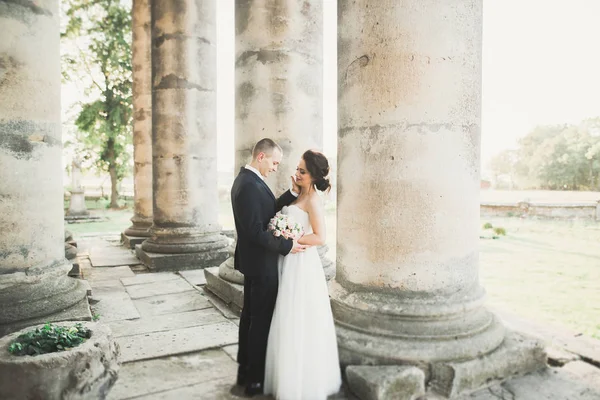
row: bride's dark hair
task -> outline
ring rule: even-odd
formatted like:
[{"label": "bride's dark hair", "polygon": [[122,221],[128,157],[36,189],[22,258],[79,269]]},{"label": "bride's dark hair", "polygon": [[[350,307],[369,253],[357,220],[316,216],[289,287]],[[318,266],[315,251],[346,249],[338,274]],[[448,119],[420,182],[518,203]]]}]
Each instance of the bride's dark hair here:
[{"label": "bride's dark hair", "polygon": [[330,170],[328,160],[322,153],[312,150],[308,150],[302,155],[302,159],[305,161],[306,167],[312,177],[315,188],[320,191],[329,191],[331,187],[329,180],[327,177]]}]

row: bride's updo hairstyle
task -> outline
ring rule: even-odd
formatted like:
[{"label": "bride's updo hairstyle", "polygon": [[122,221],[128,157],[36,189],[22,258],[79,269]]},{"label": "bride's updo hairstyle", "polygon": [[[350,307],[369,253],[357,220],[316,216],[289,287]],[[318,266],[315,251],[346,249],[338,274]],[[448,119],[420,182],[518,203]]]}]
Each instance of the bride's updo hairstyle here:
[{"label": "bride's updo hairstyle", "polygon": [[315,188],[320,191],[330,191],[331,185],[327,177],[330,170],[328,160],[322,153],[312,150],[308,150],[301,156],[304,161],[307,169],[312,177]]}]

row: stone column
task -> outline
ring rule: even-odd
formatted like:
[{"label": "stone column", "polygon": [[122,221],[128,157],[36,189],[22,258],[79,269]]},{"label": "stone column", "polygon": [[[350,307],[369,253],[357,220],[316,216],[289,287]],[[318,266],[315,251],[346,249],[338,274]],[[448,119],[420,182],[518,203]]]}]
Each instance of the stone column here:
[{"label": "stone column", "polygon": [[132,9],[132,31],[133,35],[132,48],[133,83],[133,106],[134,114],[133,131],[134,153],[134,215],[131,219],[133,224],[122,235],[122,241],[128,247],[132,248],[150,236],[149,229],[152,223],[152,105],[151,56],[151,12],[149,0],[133,0]]},{"label": "stone column", "polygon": [[84,217],[89,215],[89,212],[86,207],[85,200],[85,195],[83,187],[81,185],[81,161],[77,158],[72,160],[71,179],[71,193],[69,205],[68,215],[75,217]]},{"label": "stone column", "polygon": [[0,336],[32,324],[70,319],[91,319],[85,289],[80,281],[66,276],[72,266],[65,259],[63,208],[61,118],[60,95],[59,5],[56,0],[41,2],[34,6],[26,6],[18,2],[0,1],[0,22],[3,32],[0,48],[0,224],[2,231],[0,238]]},{"label": "stone column", "polygon": [[[277,173],[271,175],[268,182],[274,193],[278,196],[290,187],[290,175],[295,173],[296,166],[303,152],[308,149],[322,149],[323,135],[322,101],[323,97],[323,19],[322,0],[306,1],[302,4],[291,0],[277,0],[269,4],[257,0],[249,1],[235,0],[236,48],[235,169],[236,176],[242,166],[251,161],[252,148],[258,140],[268,137],[276,141],[284,150],[284,158]],[[219,277],[232,283],[243,284],[243,275],[233,269],[234,243],[230,249],[230,258],[220,266]],[[320,251],[324,265],[332,269],[332,262],[325,257],[328,247],[323,246]]]},{"label": "stone column", "polygon": [[322,115],[323,85],[322,53],[323,17],[322,0],[297,1],[293,0],[236,0],[236,66],[235,70],[236,84],[235,128],[236,174],[241,166],[250,161],[252,148],[257,141],[265,137],[275,140],[283,149],[284,158],[278,172],[270,177],[269,184],[275,194],[280,194],[290,187],[290,177],[294,172],[301,155],[307,149],[322,149],[323,123]]},{"label": "stone column", "polygon": [[482,0],[376,2],[361,0],[338,2],[338,76],[339,98],[338,165],[337,276],[331,287],[332,305],[337,327],[341,362],[345,364],[394,364],[469,359],[491,352],[503,342],[504,329],[495,317],[483,307],[484,292],[478,280],[479,261],[478,257],[480,156]]},{"label": "stone column", "polygon": [[219,211],[217,177],[216,108],[216,32],[215,25],[216,15],[215,0],[152,0],[152,75],[153,95],[152,99],[153,175],[153,224],[150,230],[151,237],[143,242],[138,255],[151,270],[199,268],[218,265],[226,259],[228,241],[221,233],[221,227],[218,222]]}]

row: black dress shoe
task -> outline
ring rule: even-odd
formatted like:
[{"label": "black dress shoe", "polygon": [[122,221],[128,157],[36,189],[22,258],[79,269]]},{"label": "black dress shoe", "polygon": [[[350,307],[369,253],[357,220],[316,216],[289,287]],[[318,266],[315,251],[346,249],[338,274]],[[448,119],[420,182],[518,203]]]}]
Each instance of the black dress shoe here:
[{"label": "black dress shoe", "polygon": [[256,383],[251,383],[247,384],[245,391],[245,394],[249,396],[253,396],[263,394],[263,385],[262,383],[258,383],[254,382]]}]

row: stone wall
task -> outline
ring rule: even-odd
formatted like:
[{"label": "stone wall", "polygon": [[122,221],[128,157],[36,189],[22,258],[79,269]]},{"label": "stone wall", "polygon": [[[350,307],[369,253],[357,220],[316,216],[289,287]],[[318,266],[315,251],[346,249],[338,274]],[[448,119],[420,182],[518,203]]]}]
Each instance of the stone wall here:
[{"label": "stone wall", "polygon": [[523,202],[518,203],[500,202],[482,202],[480,208],[480,215],[486,217],[526,216],[531,217],[557,219],[579,219],[600,221],[600,201],[594,202],[560,203]]}]

